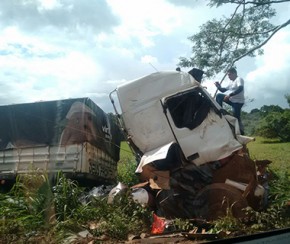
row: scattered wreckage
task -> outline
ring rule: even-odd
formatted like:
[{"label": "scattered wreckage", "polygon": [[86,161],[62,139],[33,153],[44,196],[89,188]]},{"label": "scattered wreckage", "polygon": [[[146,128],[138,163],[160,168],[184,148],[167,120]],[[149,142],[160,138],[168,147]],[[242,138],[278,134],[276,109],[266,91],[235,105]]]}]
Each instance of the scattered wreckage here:
[{"label": "scattered wreckage", "polygon": [[[139,163],[135,172],[140,176],[140,183],[132,188],[135,192],[136,200],[152,208],[157,216],[169,219],[174,218],[214,220],[226,214],[226,210],[230,208],[234,217],[242,219],[245,215],[244,208],[249,206],[256,210],[260,210],[266,207],[268,190],[265,169],[270,162],[266,160],[254,161],[250,158],[246,144],[255,139],[240,134],[238,120],[221,108],[201,84],[202,71],[194,68],[188,73],[175,71],[157,72],[121,85],[110,93],[110,98],[121,126],[133,151]],[[260,165],[260,176],[257,175],[257,165]]]}]

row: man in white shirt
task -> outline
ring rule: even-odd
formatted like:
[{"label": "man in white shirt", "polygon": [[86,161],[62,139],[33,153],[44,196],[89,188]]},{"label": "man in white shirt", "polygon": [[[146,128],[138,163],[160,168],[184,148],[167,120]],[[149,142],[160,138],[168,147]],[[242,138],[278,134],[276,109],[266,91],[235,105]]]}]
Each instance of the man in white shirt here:
[{"label": "man in white shirt", "polygon": [[[215,84],[218,90],[222,92],[217,94],[216,99],[216,100],[222,108],[223,102],[224,102],[228,104],[232,107],[233,116],[237,118],[239,122],[241,134],[243,134],[244,129],[241,120],[240,115],[241,117],[241,109],[244,104],[245,100],[244,95],[244,80],[240,77],[238,77],[237,72],[235,68],[230,68],[228,71],[228,76],[231,81],[230,82],[227,87],[221,87],[220,83],[219,82],[215,82]],[[227,94],[222,94],[222,93],[227,92],[225,93]]]}]

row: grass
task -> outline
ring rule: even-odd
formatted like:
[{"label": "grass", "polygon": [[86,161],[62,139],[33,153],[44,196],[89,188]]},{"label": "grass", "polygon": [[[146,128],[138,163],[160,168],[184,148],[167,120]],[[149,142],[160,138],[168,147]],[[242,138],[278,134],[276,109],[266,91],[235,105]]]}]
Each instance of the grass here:
[{"label": "grass", "polygon": [[117,181],[129,186],[131,186],[137,184],[139,180],[135,174],[135,170],[137,165],[134,155],[131,150],[127,142],[123,141],[121,144],[120,157],[120,159],[118,163],[118,172]]},{"label": "grass", "polygon": [[290,142],[285,143],[281,143],[276,140],[271,140],[260,137],[256,137],[256,140],[247,144],[248,147],[250,155],[252,159],[258,159],[260,160],[267,159],[272,161],[272,164],[270,164],[270,169],[275,170],[282,170],[280,169],[286,170],[290,173]]},{"label": "grass", "polygon": [[131,160],[134,159],[134,155],[131,149],[130,148],[130,147],[126,141],[122,141],[121,143],[120,156],[120,161],[123,162],[125,160],[129,160],[127,159]]},{"label": "grass", "polygon": [[73,243],[88,243],[94,240],[99,244],[105,238],[118,243],[118,240],[125,240],[131,234],[147,232],[150,225],[151,215],[151,211],[136,203],[132,198],[129,190],[115,197],[112,204],[107,203],[108,196],[96,197],[92,197],[85,202],[80,201],[84,195],[84,189],[75,182],[66,178],[60,173],[57,178],[56,184],[51,188],[48,177],[40,174],[36,175],[31,182],[31,175],[27,174],[18,178],[12,190],[6,194],[0,194],[0,244],[5,243],[69,243],[66,238],[75,237],[75,234],[84,230],[89,230],[93,235],[91,239],[86,239],[86,242],[82,239]]}]

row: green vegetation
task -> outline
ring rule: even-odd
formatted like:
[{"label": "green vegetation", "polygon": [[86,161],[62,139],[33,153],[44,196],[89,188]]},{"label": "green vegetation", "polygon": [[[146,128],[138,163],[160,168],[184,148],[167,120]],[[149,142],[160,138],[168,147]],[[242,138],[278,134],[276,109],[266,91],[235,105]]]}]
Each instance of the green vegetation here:
[{"label": "green vegetation", "polygon": [[[290,142],[290,109],[283,109],[276,105],[265,105],[258,109],[253,109],[250,113],[242,112],[242,119],[245,129],[246,135],[255,135],[263,137],[270,139],[277,139],[281,142]],[[287,95],[284,96],[287,98]]]},{"label": "green vegetation", "polygon": [[135,173],[136,166],[137,166],[135,158],[127,142],[123,141],[121,144],[120,160],[118,164],[118,172],[117,181],[125,184],[131,186],[138,183],[138,179]]},{"label": "green vegetation", "polygon": [[19,178],[10,192],[6,194],[0,194],[0,243],[59,243],[73,237],[78,244],[76,234],[81,231],[89,230],[92,235],[90,240],[102,240],[106,239],[115,240],[122,240],[127,239],[128,234],[140,233],[144,231],[148,232],[150,226],[151,212],[145,208],[133,201],[129,194],[129,190],[120,196],[115,197],[112,204],[107,204],[107,196],[93,198],[92,196],[88,201],[81,201],[83,197],[84,188],[78,186],[78,184],[66,178],[61,174],[58,175],[56,184],[51,188],[48,178],[41,174],[32,174],[17,177]]},{"label": "green vegetation", "polygon": [[252,159],[267,159],[272,161],[270,168],[277,170],[284,170],[285,168],[289,168],[290,170],[290,142],[280,143],[279,140],[275,139],[267,139],[260,137],[255,137],[255,141],[248,143],[248,147],[250,155]]},{"label": "green vegetation", "polygon": [[[108,196],[104,196],[84,198],[85,189],[81,187],[76,183],[59,174],[56,180],[56,184],[52,187],[47,176],[40,174],[36,171],[32,171],[32,173],[18,178],[16,183],[10,192],[0,194],[0,243],[59,243],[73,239],[76,244],[84,240],[102,242],[109,240],[116,242],[127,239],[129,234],[137,235],[143,232],[150,232],[152,217],[152,211],[134,202],[128,190],[114,198],[112,205],[107,203]],[[268,159],[274,162],[269,166],[274,176],[270,184],[270,206],[266,211],[256,212],[251,209],[247,209],[248,219],[241,221],[233,218],[230,211],[225,217],[213,222],[207,233],[213,233],[228,232],[227,237],[242,234],[247,234],[290,226],[288,210],[284,203],[290,200],[289,170],[290,164],[290,143],[281,143],[277,141],[257,137],[255,141],[248,144],[249,152],[253,159]],[[120,163],[118,167],[118,181],[131,186],[138,182],[134,173],[136,164],[133,154],[127,144],[123,141],[122,146]],[[187,220],[176,219],[172,224],[175,230],[188,231],[196,227]],[[90,235],[84,238],[76,234],[85,230],[89,231]]]},{"label": "green vegetation", "polygon": [[290,108],[290,94],[285,94],[285,97]]},{"label": "green vegetation", "polygon": [[282,112],[272,112],[265,116],[256,130],[256,134],[269,138],[278,138],[283,142],[285,142],[290,141],[290,110],[286,110]]},{"label": "green vegetation", "polygon": [[289,0],[279,1],[271,1],[261,0],[257,1],[217,0],[206,1],[210,7],[221,7],[225,5],[233,7],[231,13],[223,14],[219,19],[214,18],[201,25],[198,32],[187,38],[192,42],[192,53],[191,57],[181,57],[179,65],[183,67],[198,67],[206,72],[204,73],[209,77],[224,71],[235,64],[239,60],[246,56],[252,57],[263,54],[262,47],[280,30],[290,24],[290,18],[283,19],[285,23],[277,24],[272,21],[276,14],[275,6],[283,2],[289,2]]}]

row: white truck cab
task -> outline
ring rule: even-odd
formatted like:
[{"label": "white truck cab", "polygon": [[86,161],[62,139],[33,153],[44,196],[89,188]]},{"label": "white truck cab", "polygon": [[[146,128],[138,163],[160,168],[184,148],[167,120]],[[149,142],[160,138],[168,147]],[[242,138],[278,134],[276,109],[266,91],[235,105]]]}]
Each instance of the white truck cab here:
[{"label": "white truck cab", "polygon": [[[118,86],[110,95],[111,100],[117,113],[121,119],[125,131],[133,147],[142,157],[136,172],[142,172],[142,167],[147,164],[155,161],[165,159],[172,145],[178,145],[186,160],[197,165],[200,165],[227,157],[236,151],[242,148],[251,138],[240,135],[239,125],[237,119],[227,114],[216,102],[202,85],[190,74],[185,72],[171,71],[164,71],[151,74]],[[116,91],[121,111],[122,112],[118,112],[112,95]]]}]

